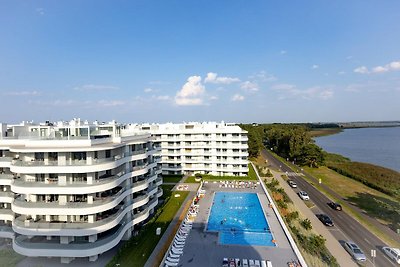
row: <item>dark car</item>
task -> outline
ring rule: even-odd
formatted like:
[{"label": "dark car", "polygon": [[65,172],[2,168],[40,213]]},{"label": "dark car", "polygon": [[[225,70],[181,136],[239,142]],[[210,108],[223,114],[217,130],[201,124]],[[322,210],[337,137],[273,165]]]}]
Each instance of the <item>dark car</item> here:
[{"label": "dark car", "polygon": [[328,204],[332,209],[340,211],[342,210],[342,206],[340,204],[333,202],[329,202]]},{"label": "dark car", "polygon": [[324,225],[328,226],[332,226],[330,227],[334,226],[334,224],[330,217],[328,215],[324,214],[316,214],[317,217]]}]

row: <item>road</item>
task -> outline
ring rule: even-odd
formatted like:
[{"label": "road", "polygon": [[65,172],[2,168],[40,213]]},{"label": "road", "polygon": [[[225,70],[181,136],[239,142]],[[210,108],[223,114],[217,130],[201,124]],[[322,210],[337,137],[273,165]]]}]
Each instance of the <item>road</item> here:
[{"label": "road", "polygon": [[295,181],[300,189],[306,191],[315,205],[317,206],[312,208],[312,210],[315,214],[324,213],[330,216],[335,224],[335,226],[329,229],[332,234],[341,244],[347,240],[351,240],[357,244],[364,252],[368,259],[366,266],[373,266],[373,260],[371,257],[371,249],[376,250],[375,266],[380,267],[398,266],[385,255],[381,250],[382,247],[387,245],[344,211],[336,211],[330,208],[327,203],[332,201],[313,186],[306,181],[299,175],[293,175],[293,171],[274,157],[265,149],[261,153],[273,167],[280,169],[284,172],[288,172],[290,179]]}]

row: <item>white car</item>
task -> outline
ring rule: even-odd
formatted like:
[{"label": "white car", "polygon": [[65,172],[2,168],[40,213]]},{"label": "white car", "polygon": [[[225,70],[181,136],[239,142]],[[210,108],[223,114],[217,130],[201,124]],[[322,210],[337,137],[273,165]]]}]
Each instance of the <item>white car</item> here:
[{"label": "white car", "polygon": [[292,188],[297,188],[297,186],[296,182],[292,181],[294,180],[289,180],[288,183]]},{"label": "white car", "polygon": [[301,199],[304,200],[309,200],[310,199],[308,195],[305,191],[300,191],[298,194]]},{"label": "white car", "polygon": [[400,264],[400,249],[398,248],[382,247],[384,248],[382,248],[386,255],[393,260],[398,264]]},{"label": "white car", "polygon": [[344,247],[349,254],[357,261],[366,261],[366,257],[363,252],[354,242],[349,241],[344,243]]}]

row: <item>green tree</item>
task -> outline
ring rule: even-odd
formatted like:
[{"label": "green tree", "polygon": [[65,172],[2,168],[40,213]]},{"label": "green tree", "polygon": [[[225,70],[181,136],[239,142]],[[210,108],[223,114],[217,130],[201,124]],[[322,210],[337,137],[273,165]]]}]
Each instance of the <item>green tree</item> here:
[{"label": "green tree", "polygon": [[307,165],[311,167],[317,167],[322,166],[324,162],[325,156],[321,148],[314,144],[308,144],[304,149],[302,154],[300,158],[302,166],[303,165]]}]

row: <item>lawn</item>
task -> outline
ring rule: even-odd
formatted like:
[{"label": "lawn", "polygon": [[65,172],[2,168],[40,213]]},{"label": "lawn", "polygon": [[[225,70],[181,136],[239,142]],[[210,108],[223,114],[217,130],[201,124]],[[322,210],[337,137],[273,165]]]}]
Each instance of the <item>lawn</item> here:
[{"label": "lawn", "polygon": [[[148,258],[161,238],[163,234],[186,198],[189,192],[179,192],[179,197],[172,196],[173,191],[170,189],[174,186],[163,186],[164,196],[166,200],[165,204],[156,211],[157,213],[140,231],[138,236],[132,238],[123,245],[120,250],[106,266],[111,267],[116,266],[116,264],[120,264],[120,266],[144,266]],[[161,235],[158,236],[155,234],[158,227],[161,227]]]},{"label": "lawn", "polygon": [[[230,180],[238,180],[242,181],[249,180],[257,180],[257,177],[255,172],[252,166],[249,163],[249,175],[247,176],[220,176],[208,175],[202,174],[202,179],[206,181],[211,181]],[[185,183],[201,183],[195,181],[195,176],[189,176],[185,181]]]},{"label": "lawn", "polygon": [[2,248],[4,249],[0,249],[0,266],[8,267],[12,267],[17,265],[18,262],[24,258],[25,257],[15,252],[14,251],[12,248]]},{"label": "lawn", "polygon": [[321,167],[317,169],[305,167],[306,171],[315,177],[322,180],[322,183],[326,185],[334,191],[343,197],[348,201],[356,205],[372,217],[379,219],[381,222],[386,224],[395,231],[400,228],[400,204],[396,199],[369,187],[360,182],[339,174],[336,172],[326,167]]},{"label": "lawn", "polygon": [[183,175],[162,175],[163,181],[165,183],[177,183],[182,179]]}]

